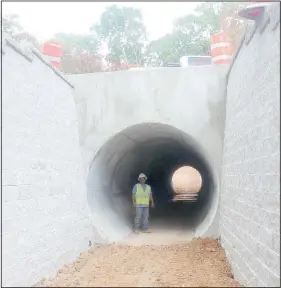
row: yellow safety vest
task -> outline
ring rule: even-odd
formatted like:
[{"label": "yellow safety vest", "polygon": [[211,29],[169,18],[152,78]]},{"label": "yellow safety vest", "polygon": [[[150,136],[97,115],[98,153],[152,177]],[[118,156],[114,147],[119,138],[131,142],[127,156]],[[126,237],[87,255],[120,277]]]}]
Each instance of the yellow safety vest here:
[{"label": "yellow safety vest", "polygon": [[149,206],[149,202],[150,198],[149,198],[151,190],[151,187],[148,185],[147,184],[145,190],[143,189],[141,184],[136,184],[137,191],[136,192],[135,197],[136,205],[145,205]]}]

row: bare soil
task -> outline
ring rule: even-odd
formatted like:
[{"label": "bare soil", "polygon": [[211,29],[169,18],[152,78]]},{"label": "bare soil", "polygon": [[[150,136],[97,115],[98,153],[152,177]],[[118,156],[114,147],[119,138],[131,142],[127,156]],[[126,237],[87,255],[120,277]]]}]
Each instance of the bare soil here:
[{"label": "bare soil", "polygon": [[217,241],[212,239],[200,239],[200,238],[184,244],[128,246],[129,245],[108,245],[96,246],[80,256],[74,263],[64,266],[53,280],[45,280],[38,284],[39,286],[48,287],[146,287],[240,287],[238,282],[234,280],[225,256],[225,252]]}]

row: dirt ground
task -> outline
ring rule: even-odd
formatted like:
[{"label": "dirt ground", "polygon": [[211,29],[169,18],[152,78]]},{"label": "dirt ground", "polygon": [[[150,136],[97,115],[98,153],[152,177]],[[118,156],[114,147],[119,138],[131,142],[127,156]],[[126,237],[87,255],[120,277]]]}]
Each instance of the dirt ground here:
[{"label": "dirt ground", "polygon": [[83,254],[73,263],[62,268],[54,279],[49,281],[45,280],[37,285],[42,287],[141,287],[236,287],[240,287],[238,283],[234,280],[226,259],[224,251],[216,240],[210,239],[194,239],[190,242],[185,244],[159,245],[133,246],[123,245],[107,245],[97,246]]}]

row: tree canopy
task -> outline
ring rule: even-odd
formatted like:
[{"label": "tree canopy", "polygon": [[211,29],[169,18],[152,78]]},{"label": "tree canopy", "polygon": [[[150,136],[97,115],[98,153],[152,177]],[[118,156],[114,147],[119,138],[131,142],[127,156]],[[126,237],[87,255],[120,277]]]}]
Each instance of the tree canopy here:
[{"label": "tree canopy", "polygon": [[62,45],[63,49],[67,49],[68,53],[77,54],[86,54],[86,53],[90,54],[95,55],[98,53],[100,46],[100,39],[91,34],[82,35],[78,34],[68,33],[58,33],[54,35],[54,36],[51,40],[59,43]]},{"label": "tree canopy", "polygon": [[138,65],[143,64],[143,52],[146,40],[146,31],[140,10],[129,7],[120,7],[116,5],[113,5],[106,8],[102,14],[98,23],[92,25],[91,30],[93,32],[106,44],[109,52],[106,58],[111,63],[118,62],[122,62]]},{"label": "tree canopy", "polygon": [[232,42],[235,47],[237,45],[243,33],[244,24],[242,20],[237,17],[237,12],[241,7],[242,5],[246,5],[246,3],[233,2],[222,2],[214,3],[202,3],[197,6],[194,14],[190,14],[179,18],[174,22],[172,32],[150,43],[147,48],[146,53],[146,57],[148,65],[157,66],[163,66],[170,62],[178,62],[182,56],[189,55],[208,55],[210,51],[210,38],[211,34],[218,32],[223,28],[227,33]]},{"label": "tree canopy", "polygon": [[2,17],[2,31],[3,31],[11,35],[17,40],[21,42],[22,41],[26,41],[31,43],[37,48],[41,47],[38,41],[35,36],[24,30],[20,22],[20,19],[18,15],[14,14],[9,14]]},{"label": "tree canopy", "polygon": [[12,35],[16,34],[14,33],[18,33],[24,30],[20,23],[19,16],[15,14],[7,14],[9,15],[2,16],[2,31],[3,31]]},{"label": "tree canopy", "polygon": [[99,53],[100,45],[101,43],[99,39],[92,34],[88,34],[84,35],[69,33],[56,33],[50,41],[60,44],[62,48],[61,69],[63,72],[69,74],[98,72],[102,71],[102,64]]},{"label": "tree canopy", "polygon": [[[210,35],[217,32],[223,28],[231,40],[235,48],[244,32],[244,22],[238,17],[237,12],[241,7],[247,5],[247,2],[206,2],[198,4],[193,13],[180,17],[174,21],[171,32],[158,39],[148,42],[146,34],[146,30],[140,9],[115,5],[108,6],[101,15],[99,20],[89,28],[89,33],[84,35],[69,33],[57,33],[51,40],[60,44],[63,50],[63,55],[61,61],[61,68],[64,73],[88,73],[100,71],[105,71],[102,64],[99,53],[103,47],[107,48],[108,52],[105,58],[108,67],[107,70],[120,70],[138,66],[164,66],[172,62],[179,62],[182,56],[195,55],[210,55]],[[2,30],[11,34],[19,41],[24,40],[32,42],[35,46],[39,47],[40,45],[35,37],[24,30],[17,15],[12,14],[2,17]]]}]

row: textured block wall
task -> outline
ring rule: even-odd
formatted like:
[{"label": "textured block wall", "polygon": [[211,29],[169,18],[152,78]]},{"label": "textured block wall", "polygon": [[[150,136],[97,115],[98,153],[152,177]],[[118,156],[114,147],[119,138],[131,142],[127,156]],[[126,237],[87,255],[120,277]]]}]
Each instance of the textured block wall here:
[{"label": "textured block wall", "polygon": [[[88,217],[88,211],[83,171],[79,149],[76,114],[72,92],[72,88],[49,67],[33,53],[25,51],[22,46],[5,40],[2,48],[3,58],[3,88],[2,92],[3,118],[2,126],[3,138],[3,174],[2,207],[3,251],[2,256],[3,286],[28,286],[34,284],[43,277],[51,276],[63,265],[75,259],[80,253],[88,248],[92,233],[91,223]],[[11,43],[16,45],[10,47]]]},{"label": "textured block wall", "polygon": [[235,277],[246,287],[264,287],[269,286],[280,287],[280,23],[280,4],[276,4],[266,14],[262,24],[256,31],[249,29],[240,50],[229,74],[227,90],[226,120],[222,176],[222,190],[220,220],[221,241],[234,272]]}]

